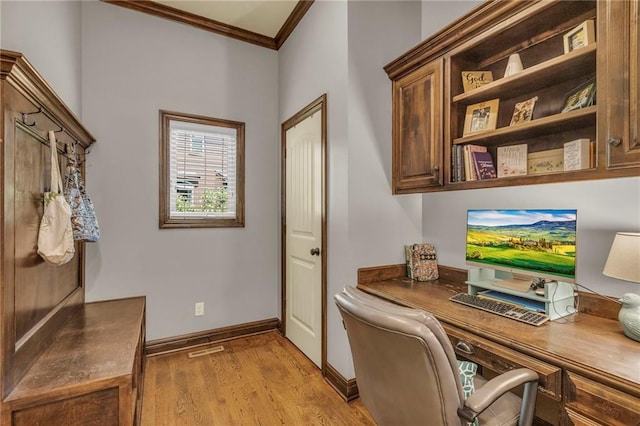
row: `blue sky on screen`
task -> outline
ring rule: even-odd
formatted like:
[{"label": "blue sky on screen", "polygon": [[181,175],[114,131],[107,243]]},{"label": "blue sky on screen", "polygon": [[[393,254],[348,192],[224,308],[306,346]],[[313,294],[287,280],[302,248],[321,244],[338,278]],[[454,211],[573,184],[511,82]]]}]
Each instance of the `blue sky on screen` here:
[{"label": "blue sky on screen", "polygon": [[576,210],[542,210],[522,209],[524,210],[468,210],[468,225],[495,226],[532,224],[541,221],[565,221],[576,220]]}]

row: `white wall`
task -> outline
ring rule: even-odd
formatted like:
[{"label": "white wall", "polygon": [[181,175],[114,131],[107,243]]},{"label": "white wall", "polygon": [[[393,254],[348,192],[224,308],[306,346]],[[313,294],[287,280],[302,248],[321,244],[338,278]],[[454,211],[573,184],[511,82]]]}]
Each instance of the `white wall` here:
[{"label": "white wall", "polygon": [[382,67],[401,52],[418,43],[420,34],[420,2],[316,2],[279,52],[280,123],[285,120],[323,93],[328,94],[328,304],[327,308],[328,362],[346,377],[353,377],[353,370],[347,338],[331,296],[346,286],[356,284],[358,267],[384,264],[397,253],[402,254],[402,245],[420,238],[421,216],[420,196],[392,198],[390,189],[391,163],[391,84]]},{"label": "white wall", "polygon": [[419,26],[420,2],[405,2],[357,1],[348,3],[348,60],[349,126],[348,141],[350,154],[348,163],[349,179],[349,234],[353,266],[358,267],[387,264],[390,255],[403,256],[403,245],[418,242],[421,231],[421,195],[391,196],[392,173],[391,118],[391,82],[383,67],[402,53],[413,47],[419,40]]},{"label": "white wall", "polygon": [[[92,1],[83,3],[82,27],[83,91],[83,121],[98,139],[87,160],[88,190],[93,199],[101,228],[101,242],[87,245],[87,301],[138,295],[147,295],[147,338],[151,340],[279,316],[279,203],[279,154],[277,52],[105,3]],[[245,227],[220,229],[158,229],[159,151],[158,133],[160,109],[246,122]],[[205,316],[194,318],[194,302],[205,302]]]},{"label": "white wall", "polygon": [[1,0],[0,5],[0,48],[21,52],[51,86],[58,95],[77,116],[81,114],[81,2],[75,1],[23,1]]},{"label": "white wall", "polygon": [[483,0],[422,0],[422,40],[426,39],[452,23],[483,2]]},{"label": "white wall", "polygon": [[283,122],[322,94],[327,93],[327,165],[328,173],[327,196],[327,234],[328,244],[327,253],[328,317],[327,338],[328,342],[327,361],[348,377],[352,377],[348,344],[345,337],[340,333],[331,297],[340,286],[353,279],[353,272],[349,268],[348,206],[349,202],[348,175],[348,154],[347,55],[347,2],[320,2],[316,1],[295,30],[278,52],[279,71],[279,123]]}]

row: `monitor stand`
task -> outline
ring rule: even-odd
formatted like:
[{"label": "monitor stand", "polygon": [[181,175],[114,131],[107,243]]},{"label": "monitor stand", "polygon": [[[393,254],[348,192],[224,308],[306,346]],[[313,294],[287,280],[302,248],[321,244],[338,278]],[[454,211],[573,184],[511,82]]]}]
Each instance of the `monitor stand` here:
[{"label": "monitor stand", "polygon": [[523,275],[518,275],[514,274],[512,278],[501,280],[494,282],[494,285],[500,287],[526,293],[530,290],[532,281],[531,277]]}]

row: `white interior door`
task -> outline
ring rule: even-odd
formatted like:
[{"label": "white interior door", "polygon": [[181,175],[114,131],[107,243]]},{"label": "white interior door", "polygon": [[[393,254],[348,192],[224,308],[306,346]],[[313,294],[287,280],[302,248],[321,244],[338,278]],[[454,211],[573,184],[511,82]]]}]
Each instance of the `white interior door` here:
[{"label": "white interior door", "polygon": [[286,282],[286,337],[290,340],[311,360],[320,367],[322,362],[322,255],[322,214],[323,210],[322,183],[323,176],[322,153],[322,111],[317,111],[286,131],[286,193],[286,248],[285,252]]}]

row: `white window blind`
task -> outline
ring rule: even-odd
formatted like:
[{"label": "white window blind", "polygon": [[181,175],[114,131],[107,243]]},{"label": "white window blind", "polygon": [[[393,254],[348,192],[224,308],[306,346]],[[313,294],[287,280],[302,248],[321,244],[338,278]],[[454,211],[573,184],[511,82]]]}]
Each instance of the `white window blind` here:
[{"label": "white window blind", "polygon": [[170,132],[169,167],[169,194],[170,219],[217,219],[232,218],[236,217],[237,195],[236,185],[237,129],[171,120],[169,127]]}]

